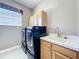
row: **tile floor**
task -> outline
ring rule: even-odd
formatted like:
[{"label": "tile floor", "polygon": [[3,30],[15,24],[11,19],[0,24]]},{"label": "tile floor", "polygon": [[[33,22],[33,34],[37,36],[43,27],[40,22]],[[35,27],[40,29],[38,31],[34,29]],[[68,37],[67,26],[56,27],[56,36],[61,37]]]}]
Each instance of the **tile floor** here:
[{"label": "tile floor", "polygon": [[26,54],[23,52],[22,48],[19,47],[19,48],[14,49],[10,51],[2,53],[0,53],[0,59],[28,59]]}]

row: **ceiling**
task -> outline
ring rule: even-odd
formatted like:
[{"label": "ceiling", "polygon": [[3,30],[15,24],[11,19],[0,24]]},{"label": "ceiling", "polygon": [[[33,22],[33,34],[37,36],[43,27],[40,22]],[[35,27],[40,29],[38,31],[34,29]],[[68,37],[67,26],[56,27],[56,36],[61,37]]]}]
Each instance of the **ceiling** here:
[{"label": "ceiling", "polygon": [[30,8],[33,8],[37,6],[38,3],[39,5],[40,0],[13,0],[21,4]]}]

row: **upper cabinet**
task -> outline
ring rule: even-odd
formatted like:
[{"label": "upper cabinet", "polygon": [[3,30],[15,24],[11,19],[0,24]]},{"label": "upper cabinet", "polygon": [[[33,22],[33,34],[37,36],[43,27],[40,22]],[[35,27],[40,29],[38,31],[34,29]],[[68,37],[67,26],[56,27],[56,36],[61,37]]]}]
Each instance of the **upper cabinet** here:
[{"label": "upper cabinet", "polygon": [[29,19],[29,26],[47,26],[47,13],[44,11],[40,11],[36,13]]},{"label": "upper cabinet", "polygon": [[29,26],[33,26],[34,21],[33,20],[33,16],[30,17],[28,23],[29,21]]}]

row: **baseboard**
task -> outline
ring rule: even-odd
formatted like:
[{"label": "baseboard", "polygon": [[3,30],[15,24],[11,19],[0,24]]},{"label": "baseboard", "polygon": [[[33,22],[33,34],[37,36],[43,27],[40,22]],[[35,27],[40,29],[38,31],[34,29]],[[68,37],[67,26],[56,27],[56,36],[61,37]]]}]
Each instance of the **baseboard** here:
[{"label": "baseboard", "polygon": [[19,46],[16,46],[6,49],[0,51],[0,53],[2,53],[10,51],[21,47],[21,45],[17,45]]}]

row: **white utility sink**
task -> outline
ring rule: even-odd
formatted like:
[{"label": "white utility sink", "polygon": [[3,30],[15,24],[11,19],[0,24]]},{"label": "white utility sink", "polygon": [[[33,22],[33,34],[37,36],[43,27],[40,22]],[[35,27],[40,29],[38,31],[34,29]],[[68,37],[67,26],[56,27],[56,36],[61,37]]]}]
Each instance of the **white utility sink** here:
[{"label": "white utility sink", "polygon": [[[40,38],[42,39],[55,44],[68,48],[73,49],[71,50],[79,51],[79,37],[78,36],[68,35],[63,35],[60,37],[57,36],[57,34],[53,34]],[[64,39],[65,38],[67,39]]]},{"label": "white utility sink", "polygon": [[48,39],[59,42],[64,43],[68,42],[67,41],[67,39],[62,38],[64,37],[59,37],[55,36],[51,35],[53,36],[47,36]]},{"label": "white utility sink", "polygon": [[62,43],[62,44],[75,45],[78,43],[77,47],[78,45],[79,47],[79,38],[76,36],[66,36],[67,38],[65,40],[64,35],[60,37],[59,37],[56,35],[50,35],[46,37],[48,38],[48,39],[52,41],[52,40],[56,42]]}]

